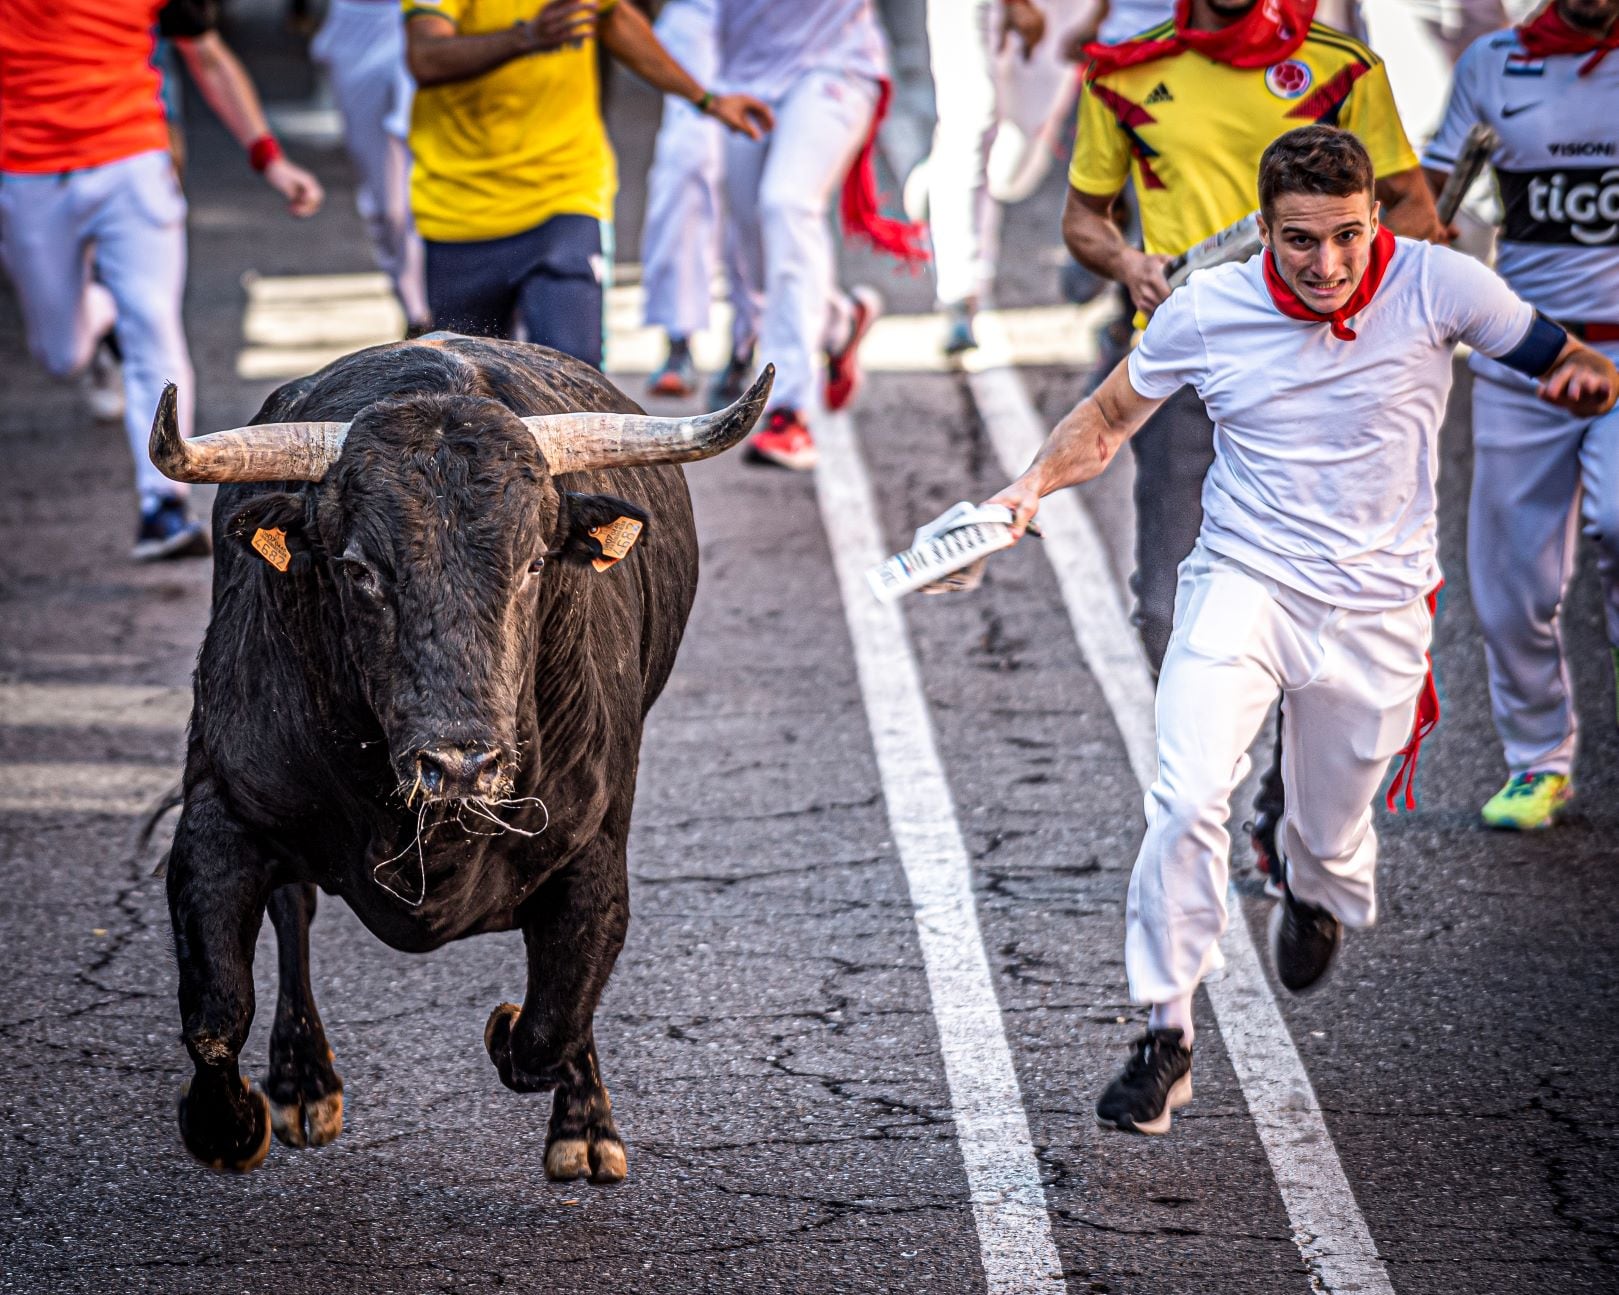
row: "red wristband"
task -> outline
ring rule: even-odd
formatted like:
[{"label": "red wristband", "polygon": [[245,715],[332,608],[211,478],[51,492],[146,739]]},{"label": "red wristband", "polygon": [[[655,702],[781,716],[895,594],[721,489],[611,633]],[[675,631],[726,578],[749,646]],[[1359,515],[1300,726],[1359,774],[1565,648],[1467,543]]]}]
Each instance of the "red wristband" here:
[{"label": "red wristband", "polygon": [[271,164],[283,157],[282,149],[273,135],[265,134],[254,140],[248,147],[248,156],[250,164],[255,171],[261,173]]}]

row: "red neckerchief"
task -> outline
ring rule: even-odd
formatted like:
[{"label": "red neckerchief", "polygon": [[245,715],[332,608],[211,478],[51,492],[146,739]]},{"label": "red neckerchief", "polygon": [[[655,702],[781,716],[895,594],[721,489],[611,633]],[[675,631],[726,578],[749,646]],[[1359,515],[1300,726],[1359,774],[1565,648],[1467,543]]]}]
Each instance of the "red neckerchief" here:
[{"label": "red neckerchief", "polygon": [[1309,322],[1329,322],[1334,337],[1346,341],[1353,341],[1357,335],[1346,323],[1370,302],[1378,289],[1396,248],[1395,235],[1385,226],[1380,226],[1373,240],[1370,260],[1363,277],[1346,303],[1329,315],[1318,312],[1305,304],[1294,292],[1277,270],[1271,250],[1266,248],[1263,258],[1263,273],[1272,301],[1281,313],[1293,319]]},{"label": "red neckerchief", "polygon": [[841,216],[845,234],[863,238],[877,251],[897,258],[914,267],[929,260],[924,226],[883,216],[876,177],[875,158],[878,131],[887,113],[892,94],[892,83],[885,78],[879,82],[879,96],[868,132],[857,158],[846,175],[841,194]]},{"label": "red neckerchief", "polygon": [[1177,0],[1173,35],[1158,40],[1136,39],[1113,45],[1090,43],[1083,49],[1090,62],[1085,74],[1087,80],[1124,68],[1192,50],[1216,62],[1240,69],[1265,68],[1290,57],[1306,39],[1318,0],[1258,0],[1244,16],[1232,24],[1214,31],[1189,28],[1192,0]]},{"label": "red neckerchief", "polygon": [[1541,58],[1552,55],[1593,53],[1591,57],[1578,70],[1578,76],[1585,76],[1594,70],[1610,52],[1619,48],[1619,22],[1615,23],[1605,35],[1597,35],[1574,27],[1565,21],[1552,3],[1530,22],[1516,29],[1519,40],[1530,57]]}]

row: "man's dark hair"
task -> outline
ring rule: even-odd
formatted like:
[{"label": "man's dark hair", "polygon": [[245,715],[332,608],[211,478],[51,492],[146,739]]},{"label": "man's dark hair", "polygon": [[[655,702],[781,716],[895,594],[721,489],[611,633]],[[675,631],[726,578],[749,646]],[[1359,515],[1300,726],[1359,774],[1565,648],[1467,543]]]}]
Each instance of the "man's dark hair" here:
[{"label": "man's dark hair", "polygon": [[1373,191],[1374,175],[1371,161],[1362,143],[1349,131],[1323,124],[1297,128],[1277,137],[1266,149],[1260,161],[1258,182],[1261,211],[1269,218],[1277,198],[1286,193],[1300,193],[1344,197]]}]

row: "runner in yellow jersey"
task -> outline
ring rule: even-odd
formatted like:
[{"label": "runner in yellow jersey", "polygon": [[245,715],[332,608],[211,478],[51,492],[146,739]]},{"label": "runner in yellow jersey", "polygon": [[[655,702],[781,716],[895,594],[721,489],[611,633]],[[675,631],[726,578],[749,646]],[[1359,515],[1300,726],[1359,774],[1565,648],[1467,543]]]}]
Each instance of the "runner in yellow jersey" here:
[{"label": "runner in yellow jersey", "polygon": [[[1361,139],[1372,159],[1382,222],[1404,237],[1443,239],[1434,204],[1401,125],[1381,60],[1355,38],[1312,21],[1315,0],[1178,0],[1173,19],[1120,44],[1086,46],[1090,63],[1080,101],[1063,230],[1068,249],[1082,265],[1125,286],[1138,310],[1148,315],[1169,296],[1167,261],[1255,209],[1258,162],[1271,141],[1294,127],[1317,123],[1346,127]],[[1202,522],[1202,483],[1213,458],[1213,423],[1195,391],[1185,386],[1162,406],[1130,442],[1136,463],[1135,496],[1137,520],[1134,618],[1154,672],[1163,659],[1173,625],[1178,566],[1191,551]],[[1261,868],[1268,871],[1282,805],[1279,754],[1256,803],[1254,841]],[[1145,251],[1129,246],[1110,215],[1127,180],[1133,181],[1140,208]]]},{"label": "runner in yellow jersey", "polygon": [[614,0],[404,0],[408,67],[418,83],[409,141],[413,157],[412,208],[425,245],[428,302],[436,326],[470,334],[508,336],[514,314],[522,318],[529,338],[601,366],[603,223],[611,219],[617,169],[599,109],[596,44],[659,90],[683,98],[733,130],[756,138],[773,124],[770,110],[757,98],[709,93],[670,57],[638,10]]}]

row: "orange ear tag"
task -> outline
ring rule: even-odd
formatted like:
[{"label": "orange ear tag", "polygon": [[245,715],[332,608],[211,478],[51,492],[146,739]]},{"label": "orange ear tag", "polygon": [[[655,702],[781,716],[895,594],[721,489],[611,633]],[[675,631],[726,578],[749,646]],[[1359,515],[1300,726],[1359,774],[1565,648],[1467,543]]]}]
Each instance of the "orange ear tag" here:
[{"label": "orange ear tag", "polygon": [[589,534],[598,541],[604,556],[592,559],[593,568],[599,572],[606,570],[626,556],[636,543],[644,526],[642,522],[626,516],[620,516],[612,523],[590,529]]},{"label": "orange ear tag", "polygon": [[261,528],[255,532],[250,544],[266,561],[280,572],[285,572],[290,564],[290,553],[285,542],[285,531],[280,528],[265,529]]}]

